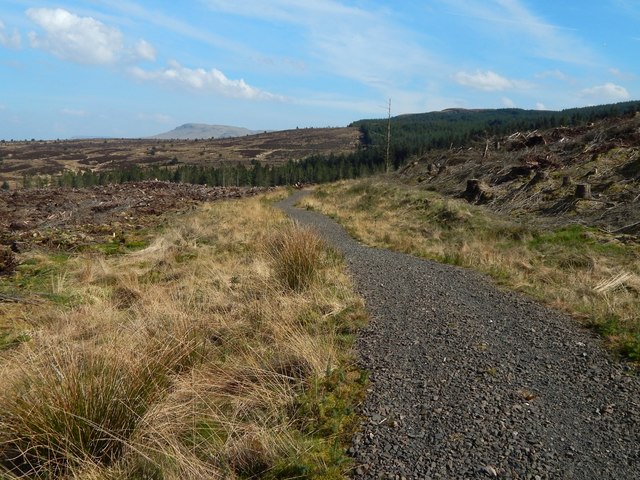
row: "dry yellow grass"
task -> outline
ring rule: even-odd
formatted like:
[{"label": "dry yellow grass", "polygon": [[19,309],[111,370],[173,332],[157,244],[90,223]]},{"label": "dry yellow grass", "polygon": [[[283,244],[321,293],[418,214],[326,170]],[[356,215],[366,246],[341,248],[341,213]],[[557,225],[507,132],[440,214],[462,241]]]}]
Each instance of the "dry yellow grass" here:
[{"label": "dry yellow grass", "polygon": [[[354,295],[340,258],[307,231],[298,228],[259,198],[205,205],[190,216],[175,217],[171,228],[143,250],[123,256],[82,255],[68,259],[61,270],[52,274],[52,291],[73,296],[73,303],[33,309],[29,322],[29,340],[4,350],[0,359],[0,472],[2,478],[34,477],[92,479],[185,479],[244,478],[258,474],[268,478],[340,477],[344,465],[339,465],[333,448],[354,422],[347,411],[335,412],[341,423],[336,435],[318,434],[323,419],[305,418],[315,402],[324,401],[307,393],[312,386],[327,385],[326,395],[357,396],[360,386],[331,384],[334,373],[352,370],[348,336],[365,318],[362,301]],[[290,251],[272,248],[283,243],[302,250],[313,263],[293,284],[286,280],[291,263]]]},{"label": "dry yellow grass", "polygon": [[526,293],[543,302],[565,311],[601,332],[612,349],[633,360],[640,361],[640,247],[636,244],[623,244],[597,230],[571,225],[553,230],[502,218],[460,200],[451,199],[417,188],[380,180],[362,180],[341,182],[318,187],[314,195],[302,200],[306,207],[318,210],[339,220],[355,237],[368,244],[400,251],[478,270],[492,276],[501,284]]}]

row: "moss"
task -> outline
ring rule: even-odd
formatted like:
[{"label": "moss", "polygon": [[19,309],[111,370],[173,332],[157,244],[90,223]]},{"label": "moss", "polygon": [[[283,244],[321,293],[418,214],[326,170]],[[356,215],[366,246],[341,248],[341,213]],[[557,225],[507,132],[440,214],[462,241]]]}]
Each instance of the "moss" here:
[{"label": "moss", "polygon": [[30,340],[30,336],[26,333],[10,332],[0,332],[0,351],[6,350],[17,347],[19,345]]}]

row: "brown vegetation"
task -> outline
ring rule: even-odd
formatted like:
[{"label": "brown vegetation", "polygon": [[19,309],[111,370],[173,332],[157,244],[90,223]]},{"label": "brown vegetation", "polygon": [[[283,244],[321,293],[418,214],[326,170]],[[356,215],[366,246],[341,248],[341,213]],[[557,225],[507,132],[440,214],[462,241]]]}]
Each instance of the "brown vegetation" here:
[{"label": "brown vegetation", "polygon": [[148,229],[166,223],[162,216],[172,212],[189,210],[201,202],[252,196],[266,190],[261,188],[212,187],[164,182],[145,181],[78,189],[63,188],[23,189],[12,191],[0,191],[0,245],[10,245],[16,251],[26,250],[36,245],[63,251],[76,250],[109,244],[117,251],[118,244],[123,247],[133,246],[148,234]]},{"label": "brown vegetation", "polygon": [[566,311],[603,334],[611,348],[629,358],[640,360],[640,246],[624,236],[625,243],[608,233],[576,224],[546,227],[536,223],[534,219],[519,220],[496,214],[483,207],[473,205],[462,199],[452,199],[418,187],[406,185],[387,179],[352,181],[317,187],[315,196],[302,200],[306,206],[323,212],[339,220],[357,238],[370,245],[393,249],[443,262],[476,269],[492,276],[501,284],[526,293],[547,304]]},{"label": "brown vegetation", "polygon": [[[640,113],[632,117],[607,119],[587,126],[555,128],[543,131],[523,132],[479,142],[471,148],[439,150],[433,150],[408,165],[398,176],[403,182],[450,196],[464,196],[474,203],[483,203],[494,212],[541,223],[558,226],[573,223],[598,227],[617,234],[640,235]],[[482,186],[482,193],[467,190],[470,181]]]},{"label": "brown vegetation", "polygon": [[253,161],[259,161],[264,164],[280,165],[291,160],[299,160],[314,154],[334,154],[351,152],[358,146],[360,134],[358,128],[308,128],[273,132],[234,138],[199,140],[116,139],[30,141],[0,142],[0,182],[7,180],[13,186],[24,174],[37,175],[61,173],[65,170],[98,172],[121,169],[137,165],[154,166],[172,166],[181,164],[202,165],[217,167],[241,164],[247,166]]},{"label": "brown vegetation", "polygon": [[[339,257],[308,231],[299,230],[260,198],[209,203],[189,213],[166,215],[166,227],[155,231],[146,248],[121,255],[105,255],[97,252],[60,255],[50,251],[26,251],[18,255],[21,265],[2,287],[16,301],[0,303],[0,478],[152,479],[269,478],[340,478],[346,466],[342,444],[355,424],[351,406],[362,390],[359,373],[353,368],[349,350],[352,334],[365,317],[361,300],[353,294]],[[300,255],[313,264],[296,273],[297,282],[289,285],[289,268],[295,269]]]}]

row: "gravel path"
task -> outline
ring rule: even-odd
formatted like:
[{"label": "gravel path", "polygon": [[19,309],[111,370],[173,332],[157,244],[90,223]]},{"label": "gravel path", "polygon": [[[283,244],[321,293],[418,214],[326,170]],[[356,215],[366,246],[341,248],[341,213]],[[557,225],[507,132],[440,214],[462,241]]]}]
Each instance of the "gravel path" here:
[{"label": "gravel path", "polygon": [[364,421],[350,451],[359,466],[352,477],[360,479],[464,479],[487,478],[535,479],[640,479],[640,379],[632,369],[611,359],[591,333],[578,326],[573,319],[518,294],[498,290],[487,278],[468,270],[443,265],[394,252],[366,247],[351,239],[341,227],[325,216],[291,207],[304,192],[299,192],[281,203],[280,208],[301,223],[313,226],[329,241],[343,251],[359,292],[365,299],[373,321],[361,333],[356,346],[363,367],[370,372],[371,389],[361,409]]}]

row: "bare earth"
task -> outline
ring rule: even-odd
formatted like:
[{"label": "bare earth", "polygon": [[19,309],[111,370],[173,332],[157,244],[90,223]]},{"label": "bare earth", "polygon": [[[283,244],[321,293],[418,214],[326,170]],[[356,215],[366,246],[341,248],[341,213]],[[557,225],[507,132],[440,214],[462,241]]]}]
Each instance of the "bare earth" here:
[{"label": "bare earth", "polygon": [[152,181],[146,181],[79,189],[63,188],[23,189],[12,191],[0,191],[0,245],[10,245],[14,251],[25,251],[35,246],[63,250],[71,250],[93,245],[125,234],[129,236],[147,228],[157,228],[160,217],[167,213],[188,209],[201,202],[249,196],[266,190],[262,188],[210,187],[197,185]]}]

